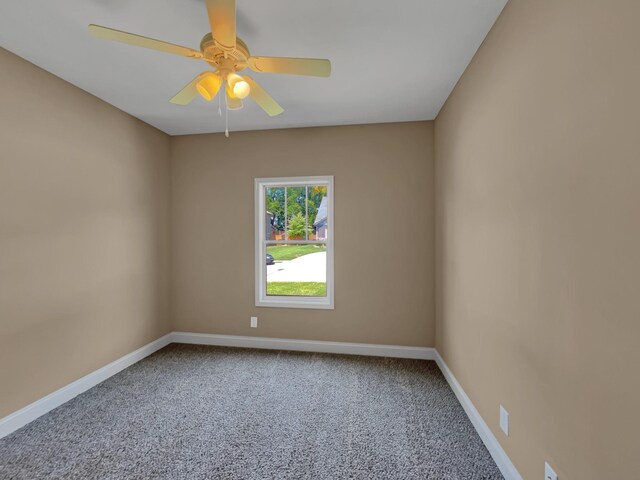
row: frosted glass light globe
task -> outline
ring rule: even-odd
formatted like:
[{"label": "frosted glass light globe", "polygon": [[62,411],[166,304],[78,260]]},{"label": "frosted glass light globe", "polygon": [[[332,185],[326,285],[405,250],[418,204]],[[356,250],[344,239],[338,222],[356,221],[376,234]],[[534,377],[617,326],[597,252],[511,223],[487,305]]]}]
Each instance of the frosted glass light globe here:
[{"label": "frosted glass light globe", "polygon": [[249,85],[246,81],[242,80],[237,82],[236,82],[233,87],[233,92],[234,96],[240,99],[245,99],[250,93],[250,87]]}]

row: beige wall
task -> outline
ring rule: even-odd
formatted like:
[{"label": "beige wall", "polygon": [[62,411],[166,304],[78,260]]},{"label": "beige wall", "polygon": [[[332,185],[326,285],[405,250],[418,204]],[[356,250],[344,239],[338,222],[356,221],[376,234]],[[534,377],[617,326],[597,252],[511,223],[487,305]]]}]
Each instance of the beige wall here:
[{"label": "beige wall", "polygon": [[161,336],[169,330],[167,311],[169,137],[0,48],[0,418]]},{"label": "beige wall", "polygon": [[[562,480],[619,479],[640,478],[639,441],[640,369],[640,116],[640,2],[633,0],[511,0],[436,120],[437,248],[437,347],[525,479],[542,479],[545,459],[554,465]],[[501,402],[510,411],[511,431],[507,439],[498,428],[498,409]]]},{"label": "beige wall", "polygon": [[[174,329],[184,331],[337,341],[426,346],[434,345],[433,260],[433,124],[429,122],[233,133],[228,140],[220,134],[172,137],[172,319]],[[254,177],[335,175],[335,311],[254,307]],[[258,330],[249,328],[249,316],[259,316]]]}]

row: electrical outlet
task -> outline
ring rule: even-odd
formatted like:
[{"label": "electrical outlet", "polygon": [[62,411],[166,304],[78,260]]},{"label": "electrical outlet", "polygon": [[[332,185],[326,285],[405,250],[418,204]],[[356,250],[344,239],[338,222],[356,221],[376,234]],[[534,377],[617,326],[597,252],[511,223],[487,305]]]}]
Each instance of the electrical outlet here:
[{"label": "electrical outlet", "polygon": [[500,417],[499,421],[500,423],[500,427],[507,436],[509,435],[509,414],[505,408],[501,405],[500,406]]},{"label": "electrical outlet", "polygon": [[251,317],[250,324],[251,328],[257,328],[258,317]]},{"label": "electrical outlet", "polygon": [[545,480],[558,480],[558,477],[556,473],[552,468],[546,461],[545,464]]}]

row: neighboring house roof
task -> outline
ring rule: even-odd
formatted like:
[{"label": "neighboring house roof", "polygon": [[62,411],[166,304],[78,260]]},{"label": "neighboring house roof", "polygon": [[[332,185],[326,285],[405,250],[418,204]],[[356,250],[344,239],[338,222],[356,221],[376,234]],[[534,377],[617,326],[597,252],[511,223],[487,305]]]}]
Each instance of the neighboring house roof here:
[{"label": "neighboring house roof", "polygon": [[326,222],[327,218],[327,196],[323,197],[320,205],[318,208],[316,216],[314,223],[315,226],[324,222]]}]

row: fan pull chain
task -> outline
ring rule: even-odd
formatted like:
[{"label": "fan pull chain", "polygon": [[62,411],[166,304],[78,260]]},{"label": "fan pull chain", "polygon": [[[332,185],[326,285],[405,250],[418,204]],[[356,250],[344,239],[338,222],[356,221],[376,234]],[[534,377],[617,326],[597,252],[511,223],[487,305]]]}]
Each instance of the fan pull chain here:
[{"label": "fan pull chain", "polygon": [[229,112],[228,104],[228,100],[225,94],[225,137],[227,138],[229,137],[228,122],[228,110]]},{"label": "fan pull chain", "polygon": [[218,95],[218,100],[219,98],[218,105],[218,113],[221,118],[222,116],[222,111],[221,107],[222,95],[220,95],[222,94]]}]

